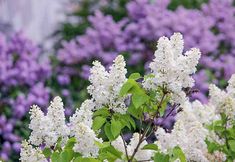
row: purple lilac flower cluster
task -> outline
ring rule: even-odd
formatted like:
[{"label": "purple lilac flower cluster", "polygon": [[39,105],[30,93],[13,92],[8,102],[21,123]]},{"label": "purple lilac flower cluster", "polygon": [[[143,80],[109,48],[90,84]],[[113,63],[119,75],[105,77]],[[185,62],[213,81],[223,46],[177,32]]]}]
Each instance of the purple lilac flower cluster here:
[{"label": "purple lilac flower cluster", "polygon": [[[130,55],[129,64],[136,65],[141,62],[150,60],[153,56],[152,53],[155,49],[156,40],[161,36],[165,35],[168,36],[175,32],[180,32],[184,35],[185,41],[185,46],[186,50],[192,47],[197,47],[201,49],[202,53],[202,58],[198,74],[194,76],[197,83],[196,88],[200,89],[202,93],[197,93],[194,97],[206,102],[207,98],[205,95],[208,91],[207,87],[208,81],[219,84],[219,78],[225,77],[227,80],[235,70],[232,65],[235,63],[235,42],[235,8],[230,0],[210,0],[208,4],[204,4],[200,10],[196,9],[187,9],[180,6],[174,12],[167,8],[170,2],[169,0],[158,1],[140,0],[135,0],[128,3],[126,7],[128,13],[128,17],[123,18],[120,22],[115,22],[110,15],[104,16],[101,12],[97,11],[94,16],[89,17],[91,27],[87,29],[86,33],[69,42],[64,42],[63,47],[58,53],[58,58],[65,67],[78,64],[83,66],[77,72],[81,77],[85,78],[89,75],[87,72],[89,68],[88,64],[95,58],[100,60],[107,65],[112,61],[115,56],[123,52],[128,52]],[[209,69],[211,76],[207,71],[202,69]]]},{"label": "purple lilac flower cluster", "polygon": [[46,58],[41,60],[40,52],[40,48],[35,45],[35,44],[25,37],[23,33],[20,32],[15,34],[10,38],[8,38],[2,34],[0,34],[0,58],[1,62],[0,67],[0,109],[1,113],[0,118],[0,159],[7,161],[10,155],[16,153],[20,152],[20,146],[21,138],[19,135],[23,132],[25,116],[27,114],[29,109],[32,104],[38,104],[42,106],[46,106],[49,100],[49,88],[45,87],[45,81],[51,74],[51,70],[50,61]]}]

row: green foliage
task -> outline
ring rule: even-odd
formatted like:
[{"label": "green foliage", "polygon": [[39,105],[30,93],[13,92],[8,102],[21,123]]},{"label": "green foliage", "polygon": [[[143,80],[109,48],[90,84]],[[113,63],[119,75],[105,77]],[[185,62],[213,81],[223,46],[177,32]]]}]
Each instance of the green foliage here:
[{"label": "green foliage", "polygon": [[92,127],[94,131],[99,130],[104,124],[106,122],[106,118],[101,116],[98,116],[94,118]]},{"label": "green foliage", "polygon": [[174,10],[178,8],[176,7],[183,6],[186,8],[197,8],[199,9],[203,3],[208,3],[209,0],[171,0],[171,2],[168,7],[169,9]]},{"label": "green foliage", "polygon": [[222,144],[220,144],[215,141],[210,141],[207,139],[206,141],[208,152],[212,154],[217,150],[223,152],[227,157],[226,161],[230,162],[231,161],[235,160],[235,121],[227,118],[227,117],[223,112],[221,115],[220,113],[221,119],[216,121],[215,121],[210,125],[208,127],[209,131],[213,131],[219,138],[224,140],[225,142]]},{"label": "green foliage", "polygon": [[147,150],[152,150],[159,151],[159,149],[157,145],[155,144],[149,144],[145,145],[142,149]]},{"label": "green foliage", "polygon": [[120,121],[113,118],[112,117],[111,124],[111,131],[114,138],[115,136],[115,138],[119,136],[121,132],[122,128],[122,123]]},{"label": "green foliage", "polygon": [[169,155],[164,154],[159,152],[157,152],[154,157],[154,162],[169,162],[170,159]]}]

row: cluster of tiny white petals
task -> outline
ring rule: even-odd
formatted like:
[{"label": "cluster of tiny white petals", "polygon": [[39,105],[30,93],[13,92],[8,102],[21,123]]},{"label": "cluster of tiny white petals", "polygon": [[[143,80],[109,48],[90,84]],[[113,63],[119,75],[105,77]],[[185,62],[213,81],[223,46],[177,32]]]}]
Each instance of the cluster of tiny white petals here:
[{"label": "cluster of tiny white petals", "polygon": [[209,162],[206,156],[207,154],[207,146],[205,142],[206,136],[207,138],[208,133],[207,129],[204,128],[202,122],[198,121],[200,120],[194,113],[194,111],[192,105],[188,102],[183,105],[183,110],[185,111],[180,112],[177,117],[177,121],[175,124],[174,128],[171,133],[166,133],[161,127],[157,132],[158,144],[159,144],[162,151],[166,152],[170,149],[174,148],[175,146],[179,146],[184,152],[188,161],[190,161]]},{"label": "cluster of tiny white petals", "polygon": [[33,148],[31,144],[30,146],[29,144],[27,141],[23,141],[21,147],[20,158],[21,162],[47,162],[47,160],[43,154],[41,149],[37,148]]},{"label": "cluster of tiny white petals", "polygon": [[97,157],[98,155],[99,148],[98,147],[95,143],[95,141],[102,143],[102,139],[97,138],[95,133],[92,129],[92,113],[93,115],[92,109],[94,109],[95,105],[93,101],[91,100],[87,100],[83,102],[80,108],[81,109],[77,109],[74,115],[70,118],[70,122],[71,136],[73,136],[75,137],[77,142],[76,143],[73,148],[75,152],[78,152],[82,154],[84,158],[85,157]]},{"label": "cluster of tiny white petals", "polygon": [[117,112],[124,114],[126,111],[126,107],[124,102],[125,98],[119,96],[119,93],[122,86],[125,83],[126,79],[126,75],[127,71],[125,67],[126,65],[123,56],[119,55],[114,61],[113,64],[110,68],[110,70],[108,73],[105,69],[104,66],[102,66],[100,62],[97,61],[93,62],[93,67],[91,68],[89,80],[91,84],[88,88],[88,93],[93,97],[91,98],[94,100],[96,107],[94,108],[98,109],[103,107],[106,106],[111,109]]},{"label": "cluster of tiny white petals", "polygon": [[200,53],[199,49],[193,48],[189,51],[183,54],[183,46],[184,44],[182,35],[179,33],[175,33],[170,39],[170,40],[166,37],[161,37],[158,41],[157,49],[155,52],[155,59],[151,62],[149,67],[154,75],[154,78],[146,79],[143,86],[147,89],[155,89],[159,86],[167,86],[168,91],[172,92],[171,101],[175,103],[184,103],[186,100],[186,95],[182,89],[185,88],[191,87],[194,85],[194,81],[191,76],[196,70],[196,66],[198,63],[201,54]]},{"label": "cluster of tiny white petals", "polygon": [[99,150],[98,146],[95,143],[95,141],[102,143],[103,142],[102,139],[97,138],[95,132],[88,126],[83,123],[78,123],[75,132],[75,137],[77,141],[73,148],[74,151],[77,152],[81,153],[83,156],[84,157],[96,157],[100,154],[98,154]]},{"label": "cluster of tiny white petals", "polygon": [[65,141],[70,133],[70,131],[67,125],[66,124],[65,120],[64,107],[63,103],[61,98],[57,96],[58,97],[55,97],[48,108],[47,117],[52,120],[53,126],[53,132],[55,132],[58,137],[62,137],[65,143]]},{"label": "cluster of tiny white petals", "polygon": [[[153,156],[153,151],[151,150],[143,150],[142,148],[149,143],[146,142],[148,141],[144,141],[140,144],[139,148],[134,157],[137,161],[151,161],[151,157]],[[127,146],[127,152],[129,156],[131,156],[135,150],[139,142],[139,136],[141,136],[137,133],[134,133],[132,138],[131,138],[130,142]],[[115,147],[115,148],[123,153],[124,156],[125,154],[125,148],[121,137],[120,136],[110,144]]]},{"label": "cluster of tiny white petals", "polygon": [[55,97],[48,109],[48,113],[45,116],[38,106],[34,105],[31,109],[30,112],[31,116],[30,117],[31,121],[30,122],[29,127],[32,131],[29,140],[31,143],[37,146],[44,143],[45,145],[49,147],[55,145],[55,144],[60,136],[64,140],[66,140],[69,134],[69,128],[66,126],[65,121],[64,110],[62,101],[60,97]]},{"label": "cluster of tiny white petals", "polygon": [[204,125],[211,124],[213,121],[221,119],[219,115],[215,113],[215,107],[212,105],[211,104],[203,105],[200,101],[196,100],[197,101],[192,102],[192,109],[188,109],[185,111],[191,111],[197,119],[200,122]]},{"label": "cluster of tiny white petals", "polygon": [[210,160],[211,161],[213,161],[218,162],[216,161],[220,162],[223,162],[227,160],[225,159],[227,159],[225,154],[224,153],[217,150],[212,154],[209,154],[208,157]]},{"label": "cluster of tiny white petals", "polygon": [[75,134],[74,130],[76,130],[76,126],[77,128],[79,123],[83,123],[89,127],[91,128],[92,126],[92,113],[93,115],[92,109],[94,109],[95,105],[93,101],[91,100],[85,100],[82,104],[79,110],[78,108],[75,113],[71,118],[70,116],[70,123],[71,135],[74,135]]},{"label": "cluster of tiny white petals", "polygon": [[235,114],[235,87],[235,75],[233,75],[229,81],[229,84],[226,90],[227,90],[227,92],[219,89],[219,88],[214,85],[210,85],[209,89],[209,93],[210,97],[209,103],[215,106],[217,115],[218,114],[224,113],[230,118],[228,119],[233,119]]}]

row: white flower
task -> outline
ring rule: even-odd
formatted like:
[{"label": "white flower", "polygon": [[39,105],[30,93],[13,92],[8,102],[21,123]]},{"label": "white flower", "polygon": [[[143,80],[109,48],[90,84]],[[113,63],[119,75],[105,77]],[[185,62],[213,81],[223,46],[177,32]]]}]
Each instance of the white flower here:
[{"label": "white flower", "polygon": [[38,106],[34,105],[31,109],[30,112],[31,116],[30,117],[31,121],[30,122],[29,127],[32,131],[29,140],[31,143],[37,146],[44,143],[49,147],[55,145],[59,137],[62,137],[64,143],[67,138],[69,134],[69,129],[66,125],[65,123],[65,119],[63,105],[62,101],[60,97],[55,97],[53,101],[50,106],[49,106],[47,115],[44,115],[43,113]]},{"label": "white flower", "polygon": [[74,151],[77,152],[81,153],[83,156],[84,157],[97,157],[98,155],[99,148],[98,147],[95,143],[95,141],[97,141],[101,143],[103,142],[102,139],[98,139],[96,136],[95,132],[88,126],[82,123],[79,123],[76,128],[75,133],[75,137],[77,141],[73,148]]},{"label": "white flower", "polygon": [[228,82],[228,85],[226,89],[228,93],[231,97],[235,98],[235,74],[233,74]]},{"label": "white flower", "polygon": [[92,126],[92,116],[93,112],[90,110],[94,109],[95,105],[92,100],[87,100],[83,102],[79,110],[78,108],[75,113],[71,118],[70,116],[70,125],[71,135],[74,135],[75,134],[74,130],[76,130],[76,129],[80,123],[84,123],[87,126],[91,128]]},{"label": "white flower", "polygon": [[179,33],[175,33],[170,39],[170,40],[166,37],[161,37],[158,41],[157,49],[155,52],[155,59],[151,62],[149,67],[154,75],[154,78],[147,79],[144,83],[144,87],[148,89],[155,89],[159,86],[166,86],[168,90],[172,93],[172,102],[177,103],[182,103],[186,100],[186,96],[182,89],[185,88],[191,87],[194,85],[194,81],[191,76],[196,70],[196,66],[200,57],[200,53],[199,49],[193,48],[189,51],[182,55],[183,49],[183,44],[184,44],[182,35]]},{"label": "white flower", "polygon": [[123,56],[119,55],[114,61],[114,64],[110,67],[110,71],[108,73],[105,69],[101,64],[101,63],[97,61],[93,62],[93,66],[94,65],[91,69],[91,74],[89,78],[90,83],[92,84],[87,88],[88,92],[92,97],[96,105],[96,109],[102,108],[103,106],[107,106],[108,108],[120,113],[124,114],[126,111],[126,107],[124,102],[125,98],[119,96],[119,93],[122,86],[125,82],[126,80],[126,76],[127,71],[125,67],[126,64],[124,60]]},{"label": "white flower", "polygon": [[57,96],[58,97],[55,97],[48,108],[47,117],[52,120],[53,126],[53,130],[57,135],[59,137],[64,137],[61,139],[66,139],[70,132],[69,133],[69,129],[65,122],[64,106],[61,98]]},{"label": "white flower", "polygon": [[214,105],[216,109],[216,113],[219,114],[224,113],[230,118],[228,119],[232,119],[234,118],[235,110],[235,106],[234,89],[234,85],[235,81],[234,80],[234,75],[229,82],[229,84],[227,88],[227,92],[221,90],[217,87],[214,85],[210,85],[209,88],[210,101],[209,99],[210,104]]},{"label": "white flower", "polygon": [[205,124],[211,124],[213,121],[221,119],[220,118],[220,116],[215,113],[215,107],[212,105],[210,104],[204,105],[199,101],[197,100],[192,103],[192,109],[188,109],[188,111],[192,111],[192,112],[195,116],[199,122],[200,122],[204,125]]},{"label": "white flower", "polygon": [[47,160],[40,149],[38,148],[34,148],[30,145],[29,144],[27,141],[23,141],[21,147],[20,158],[21,162],[47,162]]},{"label": "white flower", "polygon": [[95,141],[101,142],[102,144],[102,139],[98,139],[96,136],[95,132],[91,129],[92,125],[92,116],[93,112],[90,110],[94,109],[95,105],[93,101],[91,100],[88,100],[84,101],[79,110],[78,108],[75,113],[70,119],[70,128],[71,136],[73,136],[75,137],[77,142],[76,143],[73,148],[75,152],[78,152],[82,154],[84,158],[85,157],[97,157],[99,149],[97,145],[96,147]]},{"label": "white flower", "polygon": [[194,114],[194,111],[192,105],[188,102],[181,106],[183,106],[183,111],[178,114],[177,117],[177,121],[175,124],[174,128],[171,133],[167,133],[161,128],[160,127],[156,134],[158,141],[157,143],[159,144],[161,149],[164,152],[168,152],[166,151],[175,147],[175,146],[179,146],[184,152],[188,161],[209,162],[207,158],[206,159],[207,150],[207,146],[205,142],[205,140],[208,134],[208,130],[203,127],[203,124],[197,116],[199,114]]}]

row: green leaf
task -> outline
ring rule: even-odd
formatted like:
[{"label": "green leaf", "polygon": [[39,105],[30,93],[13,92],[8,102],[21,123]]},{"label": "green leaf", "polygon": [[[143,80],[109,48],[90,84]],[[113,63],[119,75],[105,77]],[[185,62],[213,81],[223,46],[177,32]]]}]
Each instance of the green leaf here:
[{"label": "green leaf", "polygon": [[129,106],[127,111],[134,117],[137,119],[139,119],[139,118],[142,113],[142,112],[141,108],[135,108],[135,107],[132,102],[130,106]]},{"label": "green leaf", "polygon": [[49,148],[45,148],[43,151],[44,156],[47,158],[52,154],[51,149]]},{"label": "green leaf", "polygon": [[234,153],[235,151],[235,140],[229,140],[228,143],[230,148]]},{"label": "green leaf", "polygon": [[133,86],[133,85],[129,80],[125,83],[124,84],[121,89],[120,92],[120,94],[118,95],[122,96],[126,95]]},{"label": "green leaf", "polygon": [[67,150],[64,150],[60,155],[60,161],[63,162],[69,162],[70,161],[69,158],[69,154]]},{"label": "green leaf", "polygon": [[65,146],[65,149],[72,149],[75,143],[76,143],[76,139],[77,138],[74,137],[70,138],[67,142]]},{"label": "green leaf", "polygon": [[139,73],[132,73],[129,77],[129,79],[133,79],[136,80],[142,77],[141,76]]},{"label": "green leaf", "polygon": [[206,139],[205,141],[207,145],[207,148],[209,153],[213,153],[214,151],[219,150],[219,146],[220,148],[219,144],[218,144],[214,142],[212,142]]},{"label": "green leaf", "polygon": [[111,130],[111,124],[110,123],[106,123],[104,127],[105,134],[108,138],[109,140],[113,140],[116,138],[114,138],[112,133]]},{"label": "green leaf", "polygon": [[98,116],[94,118],[92,128],[94,129],[92,130],[96,130],[95,131],[100,129],[106,121],[106,118],[99,116]]},{"label": "green leaf", "polygon": [[149,96],[145,94],[133,94],[132,97],[132,101],[135,107],[135,108],[139,108],[141,106],[149,100]]},{"label": "green leaf", "polygon": [[102,161],[92,158],[86,158],[78,157],[74,160],[72,161],[75,162],[100,162]]},{"label": "green leaf", "polygon": [[56,150],[62,151],[60,150],[62,150],[61,145],[62,137],[59,137],[58,141],[57,139],[57,143],[55,149]]},{"label": "green leaf", "polygon": [[94,112],[93,115],[95,118],[97,116],[108,117],[110,114],[109,110],[107,108],[104,108],[100,109]]},{"label": "green leaf", "polygon": [[175,148],[174,146],[173,152],[174,160],[179,159],[180,159],[181,162],[187,162],[186,158],[181,148],[177,146]]},{"label": "green leaf", "polygon": [[129,130],[131,130],[131,125],[129,121],[124,118],[124,115],[121,119],[120,117],[120,121],[122,124],[124,128],[125,126],[128,127]]},{"label": "green leaf", "polygon": [[122,125],[120,121],[116,120],[113,118],[112,117],[111,124],[111,130],[114,137],[118,137],[116,136],[120,135],[121,129],[122,129]]},{"label": "green leaf", "polygon": [[160,153],[159,152],[155,154],[154,158],[154,162],[169,162],[169,155],[164,155],[166,154]]},{"label": "green leaf", "polygon": [[136,125],[134,119],[133,120],[130,116],[129,120],[131,124],[135,131],[136,128]]},{"label": "green leaf", "polygon": [[60,159],[60,154],[58,152],[54,152],[53,154],[52,152],[51,158],[52,162],[58,162]]},{"label": "green leaf", "polygon": [[142,149],[153,150],[158,151],[159,150],[157,145],[155,144],[149,144],[145,145]]}]

